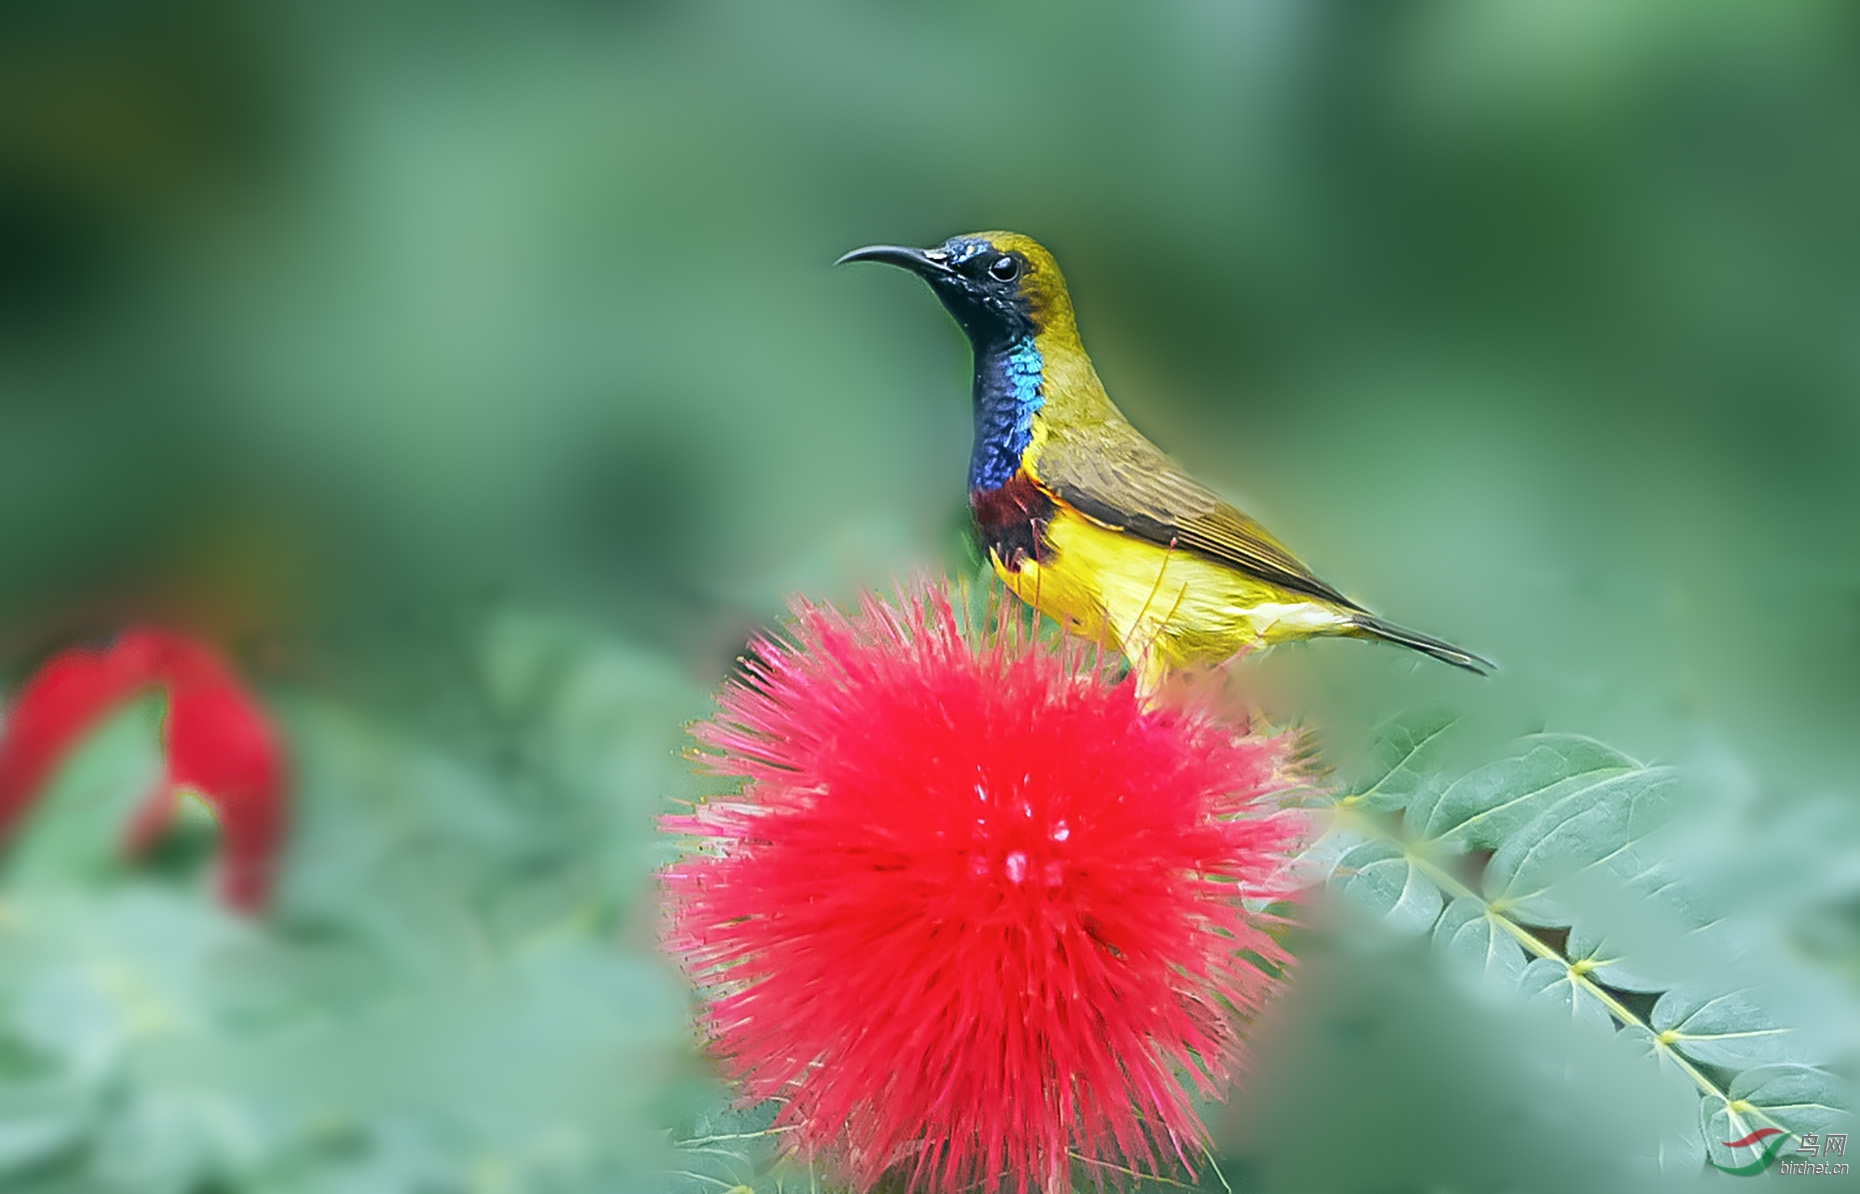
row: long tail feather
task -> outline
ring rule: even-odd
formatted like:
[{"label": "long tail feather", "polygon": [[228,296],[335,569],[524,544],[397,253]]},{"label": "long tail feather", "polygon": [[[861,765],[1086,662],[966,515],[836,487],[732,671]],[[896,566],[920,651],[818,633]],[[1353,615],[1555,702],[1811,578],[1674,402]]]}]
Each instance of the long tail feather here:
[{"label": "long tail feather", "polygon": [[1356,637],[1371,638],[1407,647],[1459,668],[1481,675],[1489,675],[1497,669],[1493,662],[1444,641],[1394,624],[1368,613],[1353,616],[1346,633]]}]

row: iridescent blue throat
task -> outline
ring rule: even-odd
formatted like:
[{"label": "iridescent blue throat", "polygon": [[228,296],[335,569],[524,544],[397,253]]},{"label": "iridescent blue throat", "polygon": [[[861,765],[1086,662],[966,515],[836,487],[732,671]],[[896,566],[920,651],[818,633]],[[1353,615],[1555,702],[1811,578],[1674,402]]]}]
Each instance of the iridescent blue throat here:
[{"label": "iridescent blue throat", "polygon": [[1001,347],[977,351],[973,396],[974,410],[974,439],[969,480],[970,490],[994,490],[1012,478],[1032,437],[1032,419],[1043,404],[1042,388],[1043,360],[1031,334]]}]

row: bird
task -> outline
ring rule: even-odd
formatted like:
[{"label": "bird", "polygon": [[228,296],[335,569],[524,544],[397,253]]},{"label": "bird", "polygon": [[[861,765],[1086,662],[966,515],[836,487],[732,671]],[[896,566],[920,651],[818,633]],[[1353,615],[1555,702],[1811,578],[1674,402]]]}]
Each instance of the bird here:
[{"label": "bird", "polygon": [[931,249],[875,244],[845,253],[836,264],[866,261],[901,267],[924,280],[969,339],[973,356],[973,439],[967,495],[977,533],[995,573],[1017,597],[1071,632],[1116,649],[1128,660],[1141,693],[1154,695],[1173,672],[1221,664],[1243,652],[1320,636],[1345,636],[1394,643],[1478,675],[1491,674],[1494,664],[1460,647],[1380,618],[1313,573],[1263,526],[1195,478],[1137,430],[1111,400],[1081,340],[1069,291],[1054,256],[1028,235],[994,231],[958,235]]}]

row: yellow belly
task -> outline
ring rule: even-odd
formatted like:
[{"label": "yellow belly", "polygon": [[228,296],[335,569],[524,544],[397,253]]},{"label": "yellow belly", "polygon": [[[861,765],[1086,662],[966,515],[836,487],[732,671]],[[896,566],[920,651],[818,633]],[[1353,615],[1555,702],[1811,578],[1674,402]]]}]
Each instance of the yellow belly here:
[{"label": "yellow belly", "polygon": [[1338,632],[1348,619],[1338,610],[1188,552],[1168,549],[1113,531],[1061,506],[1045,529],[1040,560],[1023,559],[1017,572],[1008,570],[997,556],[992,559],[997,574],[1018,597],[1077,634],[1122,651],[1137,670],[1144,691],[1153,691],[1165,672],[1180,667],[1221,662],[1245,649]]}]

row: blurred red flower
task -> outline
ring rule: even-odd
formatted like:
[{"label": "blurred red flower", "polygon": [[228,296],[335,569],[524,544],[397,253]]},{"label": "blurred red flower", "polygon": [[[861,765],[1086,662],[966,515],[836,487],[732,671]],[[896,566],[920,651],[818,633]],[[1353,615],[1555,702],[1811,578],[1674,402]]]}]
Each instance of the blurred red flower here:
[{"label": "blurred red flower", "polygon": [[668,946],[705,994],[704,1024],[716,1052],[748,1101],[782,1100],[777,1123],[794,1129],[797,1148],[864,1188],[891,1169],[912,1189],[1065,1190],[1073,1156],[1146,1170],[1189,1155],[1205,1134],[1187,1092],[1219,1093],[1238,1062],[1237,1019],[1260,1008],[1288,958],[1241,897],[1268,894],[1300,824],[1266,805],[1282,753],[1278,741],[1241,736],[1199,707],[1148,707],[1129,684],[1109,684],[1089,651],[1034,642],[1003,619],[990,634],[965,633],[943,591],[912,591],[898,608],[869,597],[855,617],[802,603],[789,642],[758,640],[743,679],[725,686],[716,718],[694,728],[712,770],[744,781],[741,792],[662,819],[665,830],[698,839],[695,850],[664,873]]},{"label": "blurred red flower", "polygon": [[223,836],[221,891],[227,904],[244,912],[258,912],[268,902],[284,819],[283,765],[278,739],[262,710],[216,650],[182,634],[156,629],[127,629],[106,649],[68,648],[44,664],[15,694],[0,725],[0,841],[4,841],[67,751],[105,716],[151,688],[165,691],[167,702],[162,731],[166,770],[156,789],[135,814],[125,839],[128,850],[137,854],[155,842],[174,816],[181,789],[196,791],[214,812]]}]

